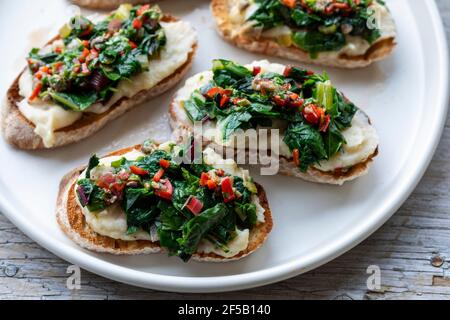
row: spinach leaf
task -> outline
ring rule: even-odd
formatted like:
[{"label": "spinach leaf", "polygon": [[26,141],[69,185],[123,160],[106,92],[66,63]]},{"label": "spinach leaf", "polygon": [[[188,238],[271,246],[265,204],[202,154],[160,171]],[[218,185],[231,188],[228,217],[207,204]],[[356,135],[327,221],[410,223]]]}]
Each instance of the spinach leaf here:
[{"label": "spinach leaf", "polygon": [[[78,181],[78,185],[82,187],[82,192],[84,193],[84,197],[86,197],[88,201],[87,207],[90,211],[94,212],[105,209],[107,206],[105,202],[105,197],[106,195],[103,189],[99,187],[93,183],[88,179],[83,179]],[[83,197],[77,189],[78,198],[82,199]]]},{"label": "spinach leaf", "polygon": [[310,53],[313,58],[317,53],[325,51],[338,51],[344,46],[346,42],[345,37],[342,33],[338,32],[331,34],[326,34],[316,31],[299,31],[294,33],[292,39],[295,44],[302,49]]},{"label": "spinach leaf", "polygon": [[127,217],[127,223],[128,227],[143,228],[148,230],[151,224],[159,213],[159,210],[157,210],[155,202],[152,198],[153,192],[150,191],[144,188],[125,188],[124,199],[122,205]]},{"label": "spinach leaf", "polygon": [[205,109],[205,98],[197,91],[196,91],[192,94],[190,99],[182,102],[182,104],[192,122],[199,121],[203,120],[207,115],[207,113]]},{"label": "spinach leaf", "polygon": [[218,125],[221,128],[224,142],[225,141],[229,140],[228,139],[237,129],[242,127],[242,125],[248,123],[252,116],[249,112],[245,111],[240,111],[238,112],[234,112],[227,116],[226,118],[219,120]]},{"label": "spinach leaf", "polygon": [[335,122],[331,120],[328,130],[323,136],[324,143],[326,152],[327,154],[327,158],[329,158],[335,154],[340,150],[342,146],[345,142],[345,140],[342,134],[336,126]]},{"label": "spinach leaf", "polygon": [[180,247],[180,252],[185,254],[184,259],[185,261],[191,255],[195,253],[200,242],[211,229],[218,225],[225,216],[227,212],[226,206],[222,203],[219,203],[213,207],[203,211],[201,214],[188,221],[183,227],[182,232],[182,238],[178,240]]},{"label": "spinach leaf", "polygon": [[310,165],[327,158],[327,154],[322,136],[320,134],[317,130],[310,125],[305,123],[290,123],[285,134],[284,141],[291,150],[298,149],[300,153],[300,170],[304,172],[307,170]]},{"label": "spinach leaf", "polygon": [[226,87],[232,85],[236,83],[243,78],[252,76],[252,72],[245,67],[228,60],[218,59],[213,61],[213,71],[214,75],[213,79],[216,84],[221,87]]},{"label": "spinach leaf", "polygon": [[93,92],[54,92],[52,90],[49,94],[53,100],[63,107],[70,110],[75,111],[84,111],[97,101],[98,97],[96,92],[92,91]]}]

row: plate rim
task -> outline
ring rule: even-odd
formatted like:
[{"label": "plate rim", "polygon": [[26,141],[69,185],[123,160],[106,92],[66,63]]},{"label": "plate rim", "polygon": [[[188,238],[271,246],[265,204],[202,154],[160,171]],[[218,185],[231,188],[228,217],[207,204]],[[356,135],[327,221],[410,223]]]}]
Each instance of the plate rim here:
[{"label": "plate rim", "polygon": [[0,192],[0,210],[9,220],[34,241],[54,254],[89,271],[116,281],[140,287],[173,292],[190,292],[194,293],[222,292],[253,288],[280,281],[299,275],[318,267],[336,258],[357,245],[368,237],[386,222],[399,208],[414,190],[431,162],[443,132],[447,117],[449,98],[449,59],[447,42],[443,24],[435,0],[424,1],[431,20],[437,42],[438,49],[436,54],[440,72],[439,77],[438,101],[439,105],[438,123],[433,127],[428,139],[432,142],[426,147],[413,175],[408,176],[394,189],[395,193],[385,200],[385,204],[378,209],[381,214],[372,214],[372,218],[366,222],[360,224],[347,234],[340,236],[333,244],[322,247],[301,260],[295,259],[267,269],[234,275],[203,277],[184,277],[151,273],[119,266],[88,254],[77,248],[61,242],[55,243],[48,238],[43,230],[37,229],[6,199],[4,194]]}]

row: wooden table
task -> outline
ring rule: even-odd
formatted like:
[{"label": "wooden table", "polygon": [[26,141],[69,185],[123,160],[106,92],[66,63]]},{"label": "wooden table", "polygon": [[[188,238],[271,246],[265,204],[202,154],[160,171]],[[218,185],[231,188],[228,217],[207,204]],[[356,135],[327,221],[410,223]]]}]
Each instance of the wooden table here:
[{"label": "wooden table", "polygon": [[[360,245],[337,259],[313,271],[289,280],[257,289],[221,294],[187,294],[165,293],[142,289],[122,284],[82,271],[82,282],[80,290],[67,290],[66,285],[68,263],[55,256],[32,241],[0,214],[0,299],[170,299],[221,298],[316,299],[450,299],[450,118],[449,114],[442,139],[432,162],[421,182],[414,192],[397,213],[380,229]],[[366,272],[369,265],[378,265],[381,270],[381,290],[369,291],[366,284],[368,276]],[[450,40],[450,0],[437,0],[444,22],[448,40]]]}]

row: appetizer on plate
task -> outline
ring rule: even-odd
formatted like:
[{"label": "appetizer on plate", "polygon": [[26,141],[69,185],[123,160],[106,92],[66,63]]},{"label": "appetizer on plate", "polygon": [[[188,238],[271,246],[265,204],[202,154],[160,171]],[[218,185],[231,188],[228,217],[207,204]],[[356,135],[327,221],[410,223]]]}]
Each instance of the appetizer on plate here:
[{"label": "appetizer on plate", "polygon": [[393,19],[383,0],[212,0],[211,8],[216,20],[219,31],[224,38],[236,45],[247,50],[309,63],[331,66],[349,68],[364,67],[375,61],[383,59],[391,53],[395,47],[396,29]]},{"label": "appetizer on plate", "polygon": [[[315,182],[334,184],[341,184],[365,174],[378,151],[378,136],[367,115],[359,109],[342,93],[333,86],[326,75],[322,75],[297,67],[271,63],[266,60],[256,61],[246,67],[228,60],[215,60],[211,71],[202,72],[188,79],[183,87],[176,94],[170,107],[170,120],[176,136],[181,137],[192,131],[194,122],[202,121],[202,139],[216,148],[237,148],[249,150],[267,148],[279,158],[279,172]],[[268,144],[268,136],[264,142],[259,136],[258,146],[234,145],[236,137],[246,137],[249,129],[279,129],[277,150]]]},{"label": "appetizer on plate", "polygon": [[72,0],[73,3],[77,5],[92,9],[98,9],[111,10],[118,7],[119,5],[124,4],[132,4],[134,5],[147,3],[151,2],[155,2],[154,1],[144,0]]},{"label": "appetizer on plate", "polygon": [[64,177],[61,181],[57,204],[57,220],[63,231],[79,245],[90,250],[120,255],[165,252],[177,256],[186,261],[191,258],[202,261],[225,262],[242,258],[257,250],[266,239],[272,227],[272,218],[265,192],[262,187],[254,183],[247,171],[239,168],[233,160],[224,160],[210,148],[200,152],[199,160],[191,163],[178,161],[192,149],[191,143],[180,145],[170,142],[159,145],[148,141],[142,145],[120,150],[100,159],[93,155],[87,167],[75,170]]},{"label": "appetizer on plate", "polygon": [[195,30],[187,23],[162,13],[158,6],[145,5],[141,6],[122,5],[119,9],[107,16],[95,20],[80,16],[75,17],[61,29],[60,34],[41,49],[34,49],[29,53],[28,66],[17,78],[9,89],[2,116],[2,131],[5,138],[9,143],[19,148],[28,149],[52,148],[76,142],[89,136],[133,107],[168,90],[178,83],[191,66],[197,43]]}]

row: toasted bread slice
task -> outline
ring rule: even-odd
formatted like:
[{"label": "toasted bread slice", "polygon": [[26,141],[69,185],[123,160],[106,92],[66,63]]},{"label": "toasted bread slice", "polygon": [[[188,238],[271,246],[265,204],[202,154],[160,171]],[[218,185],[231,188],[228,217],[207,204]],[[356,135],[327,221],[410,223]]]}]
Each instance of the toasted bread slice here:
[{"label": "toasted bread slice", "polygon": [[[69,238],[82,247],[93,251],[118,255],[131,255],[166,252],[164,248],[160,247],[159,243],[150,241],[142,240],[127,241],[114,239],[109,237],[98,234],[91,229],[87,223],[80,207],[77,202],[74,187],[79,176],[86,167],[82,167],[74,170],[67,174],[62,180],[60,184],[56,207],[56,217],[59,225]],[[273,226],[272,216],[264,189],[257,184],[258,195],[261,206],[265,209],[265,222],[259,224],[250,231],[248,248],[232,257],[226,258],[213,253],[200,253],[194,254],[192,258],[199,261],[218,262],[226,262],[240,259],[256,251],[265,241]],[[112,153],[106,156],[122,155],[134,149],[140,149],[139,145],[133,147],[120,150]]]},{"label": "toasted bread slice", "polygon": [[342,54],[332,58],[325,55],[312,60],[309,53],[295,46],[287,47],[279,44],[271,39],[262,37],[258,39],[252,37],[245,33],[238,32],[242,25],[234,23],[230,11],[232,0],[211,0],[211,9],[214,17],[215,17],[218,30],[222,37],[228,41],[239,47],[252,52],[285,58],[305,63],[344,68],[356,68],[365,67],[376,61],[382,60],[391,54],[396,44],[393,37],[383,39],[375,43],[368,49],[364,55],[352,56]]},{"label": "toasted bread slice", "polygon": [[77,5],[91,9],[95,9],[110,10],[115,8],[122,4],[124,4],[128,3],[133,5],[149,3],[149,2],[153,2],[155,1],[143,0],[72,0],[73,3]]},{"label": "toasted bread slice", "polygon": [[[318,183],[322,183],[336,185],[341,185],[347,182],[367,174],[374,158],[378,155],[378,147],[365,161],[353,166],[349,170],[322,171],[311,166],[305,173],[300,171],[291,158],[287,158],[280,155],[279,160],[279,174],[300,178],[307,181]],[[169,108],[170,123],[173,130],[173,138],[179,142],[183,140],[183,137],[187,137],[191,135],[193,131],[192,125],[186,120],[184,114],[185,112],[179,101],[174,98]],[[224,148],[212,141],[207,140],[203,136],[203,144],[211,147],[216,150],[220,150]],[[246,150],[246,159],[248,156],[249,150]],[[368,123],[370,123],[370,119],[366,115]],[[238,152],[234,152],[235,156],[238,156]]]},{"label": "toasted bread slice", "polygon": [[[81,140],[93,134],[101,129],[109,122],[119,117],[129,110],[143,102],[162,94],[179,83],[189,70],[192,65],[197,46],[198,45],[194,44],[186,62],[181,66],[172,74],[161,81],[155,86],[150,89],[141,91],[132,97],[129,98],[125,97],[118,101],[105,112],[100,114],[90,113],[84,113],[82,117],[74,123],[69,126],[60,129],[55,132],[55,143],[51,148],[61,147]],[[19,80],[23,72],[28,71],[24,69],[15,80],[7,92],[6,99],[2,108],[1,127],[2,134],[8,143],[18,148],[30,150],[46,148],[41,137],[34,132],[35,126],[22,114],[16,104],[25,98],[19,94]],[[167,22],[174,22],[179,20],[167,15],[163,17],[162,21]],[[56,41],[56,38],[49,42]]]}]

